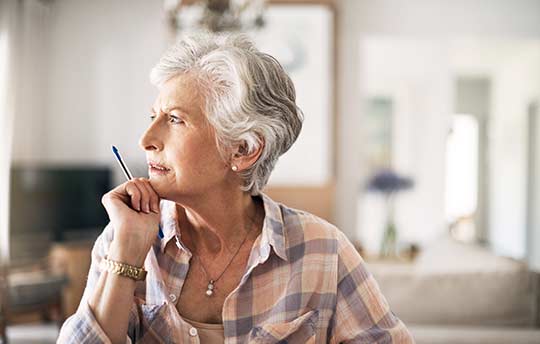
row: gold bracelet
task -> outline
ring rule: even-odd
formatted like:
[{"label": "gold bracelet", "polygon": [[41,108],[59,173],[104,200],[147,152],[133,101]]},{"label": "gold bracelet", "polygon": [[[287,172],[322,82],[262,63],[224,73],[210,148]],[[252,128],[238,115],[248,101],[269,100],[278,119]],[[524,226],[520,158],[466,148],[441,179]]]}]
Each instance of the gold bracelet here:
[{"label": "gold bracelet", "polygon": [[101,268],[104,270],[117,275],[127,277],[132,279],[136,281],[141,281],[146,278],[147,272],[144,268],[140,268],[127,264],[111,260],[106,257],[104,257],[101,262]]}]

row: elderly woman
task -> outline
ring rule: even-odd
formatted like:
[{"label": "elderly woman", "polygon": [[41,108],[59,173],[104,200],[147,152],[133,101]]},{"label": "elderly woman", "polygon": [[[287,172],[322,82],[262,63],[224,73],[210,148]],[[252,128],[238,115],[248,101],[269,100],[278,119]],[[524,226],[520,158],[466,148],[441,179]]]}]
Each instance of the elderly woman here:
[{"label": "elderly woman", "polygon": [[[206,34],[186,38],[171,48],[151,72],[151,80],[160,90],[152,108],[151,123],[139,142],[146,153],[150,179],[140,178],[122,184],[103,196],[103,203],[110,217],[110,223],[95,243],[87,285],[79,309],[63,325],[59,339],[62,343],[413,343],[406,327],[392,312],[360,256],[342,232],[320,218],[275,202],[262,192],[279,157],[287,151],[298,137],[302,124],[302,113],[295,103],[295,91],[292,81],[274,58],[260,51],[243,35],[219,36]],[[159,223],[164,233],[163,239],[158,237]]]}]

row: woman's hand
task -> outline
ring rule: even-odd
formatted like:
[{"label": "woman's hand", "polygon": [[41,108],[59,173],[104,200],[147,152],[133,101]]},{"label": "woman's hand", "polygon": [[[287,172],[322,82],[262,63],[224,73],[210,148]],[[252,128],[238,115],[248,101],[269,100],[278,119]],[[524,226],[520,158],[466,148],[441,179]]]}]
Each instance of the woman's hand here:
[{"label": "woman's hand", "polygon": [[102,198],[102,202],[108,214],[114,230],[114,238],[111,244],[108,255],[110,259],[139,267],[142,267],[147,254],[158,234],[160,218],[159,210],[159,204],[160,198],[151,185],[148,179],[142,178],[135,178],[120,185],[106,194]]}]

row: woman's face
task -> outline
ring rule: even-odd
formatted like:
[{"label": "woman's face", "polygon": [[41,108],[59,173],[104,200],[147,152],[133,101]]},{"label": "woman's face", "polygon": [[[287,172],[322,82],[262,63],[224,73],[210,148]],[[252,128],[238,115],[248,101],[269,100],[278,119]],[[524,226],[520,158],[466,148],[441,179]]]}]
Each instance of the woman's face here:
[{"label": "woman's face", "polygon": [[[152,122],[140,139],[139,144],[145,150],[148,164],[150,181],[153,187],[162,198],[174,201],[192,195],[199,196],[225,185],[229,171],[228,164],[223,161],[216,146],[215,133],[212,127],[209,123],[203,110],[204,99],[199,92],[193,77],[188,74],[182,74],[170,80],[164,84],[153,106],[151,116]],[[165,168],[165,171],[154,168],[153,164],[158,164]]]}]

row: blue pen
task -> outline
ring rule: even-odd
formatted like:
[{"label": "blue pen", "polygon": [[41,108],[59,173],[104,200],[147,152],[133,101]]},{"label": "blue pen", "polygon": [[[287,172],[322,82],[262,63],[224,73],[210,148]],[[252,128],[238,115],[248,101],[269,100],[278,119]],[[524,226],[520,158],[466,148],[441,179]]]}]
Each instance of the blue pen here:
[{"label": "blue pen", "polygon": [[[127,180],[132,180],[133,178],[131,173],[124,162],[119,153],[118,149],[113,145],[112,150],[115,155],[117,160],[121,167]],[[161,240],[165,237],[162,231],[161,224],[159,226],[159,232],[158,234]]]}]

